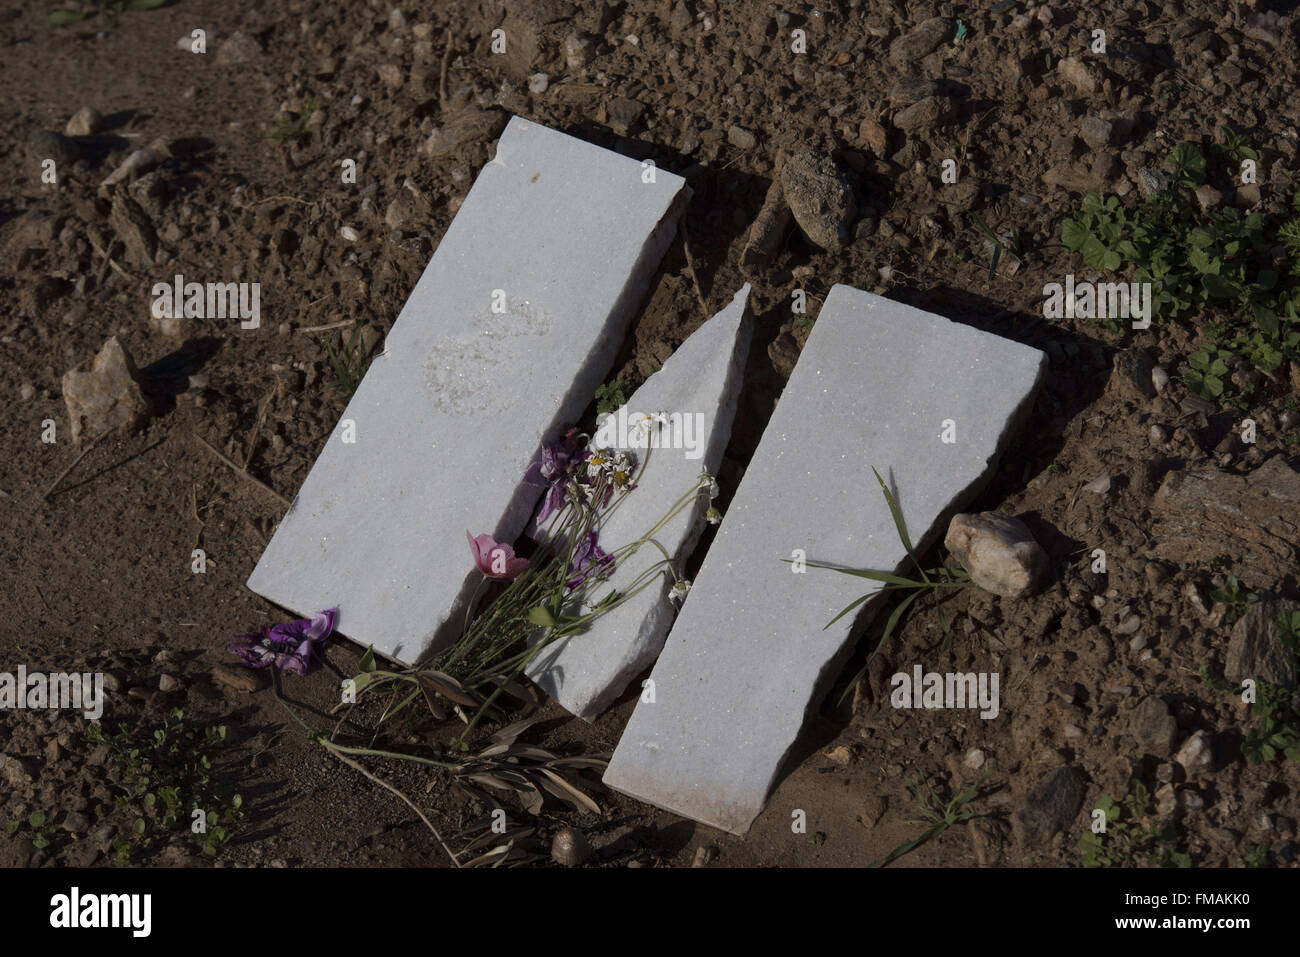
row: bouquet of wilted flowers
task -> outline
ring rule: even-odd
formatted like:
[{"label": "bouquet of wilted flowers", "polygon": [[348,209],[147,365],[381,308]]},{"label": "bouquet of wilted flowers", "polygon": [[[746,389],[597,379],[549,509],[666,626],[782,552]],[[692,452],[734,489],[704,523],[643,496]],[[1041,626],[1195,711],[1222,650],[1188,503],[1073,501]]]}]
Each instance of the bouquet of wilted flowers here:
[{"label": "bouquet of wilted flowers", "polygon": [[[512,544],[496,542],[490,535],[466,533],[471,560],[482,577],[469,602],[461,638],[413,667],[398,671],[381,668],[371,649],[363,655],[356,675],[343,681],[344,700],[334,711],[345,711],[331,733],[315,730],[284,701],[292,718],[332,755],[399,796],[421,817],[457,866],[522,862],[537,857],[528,847],[532,828],[520,824],[498,840],[481,819],[466,833],[484,831],[456,854],[410,797],[357,762],[360,757],[394,759],[451,772],[462,787],[491,809],[496,803],[479,787],[514,791],[530,814],[539,811],[545,794],[576,808],[599,811],[599,807],[568,775],[604,766],[603,759],[559,756],[536,746],[515,743],[530,719],[515,722],[497,731],[481,753],[468,755],[468,737],[485,716],[503,717],[502,694],[528,705],[537,699],[520,681],[530,661],[552,643],[583,633],[592,621],[668,575],[673,583],[670,600],[679,600],[689,587],[654,536],[698,496],[716,497],[717,483],[705,472],[639,539],[612,547],[600,540],[601,523],[636,487],[652,452],[652,442],[634,453],[590,445],[586,436],[571,428],[558,443],[545,443],[522,481],[546,489],[537,515],[536,548],[529,558],[517,555]],[[303,674],[315,656],[332,668],[321,652],[334,624],[336,610],[331,609],[307,620],[263,628],[260,633],[238,636],[229,646],[248,666]],[[442,721],[454,713],[465,726],[448,751],[429,743],[394,751],[378,744],[384,725],[421,699],[435,720]],[[383,688],[391,691],[374,728],[339,739],[351,709]],[[661,554],[620,591],[606,584],[611,573],[645,546]],[[498,583],[499,593],[480,610],[477,603],[489,581]],[[719,515],[710,505],[707,518],[716,524]],[[460,857],[478,853],[462,864]]]},{"label": "bouquet of wilted flowers", "polygon": [[[598,447],[572,428],[557,442],[544,444],[522,481],[545,489],[536,518],[537,549],[528,559],[517,555],[512,544],[497,542],[489,535],[466,533],[471,556],[482,578],[470,601],[462,636],[449,647],[428,656],[418,666],[401,672],[379,670],[371,656],[363,659],[362,672],[352,679],[357,692],[393,681],[408,682],[415,688],[400,708],[422,696],[437,717],[453,711],[466,723],[460,744],[485,715],[496,711],[503,695],[528,703],[534,696],[518,683],[528,664],[550,644],[584,632],[593,620],[668,574],[673,582],[672,597],[681,598],[688,587],[654,536],[699,495],[716,496],[716,481],[707,474],[685,492],[656,524],[637,540],[612,547],[600,540],[601,523],[635,489],[652,452],[651,443],[636,452]],[[649,565],[622,591],[602,586],[615,569],[643,547],[657,548],[663,557]],[[500,582],[505,586],[481,612],[476,603],[489,582]]]}]

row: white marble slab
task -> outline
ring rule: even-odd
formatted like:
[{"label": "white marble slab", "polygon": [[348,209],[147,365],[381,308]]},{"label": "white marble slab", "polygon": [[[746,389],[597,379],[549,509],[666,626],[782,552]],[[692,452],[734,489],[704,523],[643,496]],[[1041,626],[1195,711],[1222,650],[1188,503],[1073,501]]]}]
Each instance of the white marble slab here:
[{"label": "white marble slab", "polygon": [[[477,576],[466,545],[466,531],[511,543],[523,529],[541,489],[520,482],[540,443],[578,416],[602,381],[671,239],[689,190],[681,178],[659,169],[650,183],[641,163],[517,117],[511,120],[391,330],[384,354],[374,360],[248,582],[250,589],[301,615],[337,605],[339,633],[408,664],[429,648],[454,639]],[[351,422],[356,442],[346,443]]]},{"label": "white marble slab", "polygon": [[[599,542],[607,552],[636,541],[657,524],[700,479],[702,470],[715,476],[730,436],[750,340],[747,283],[727,307],[701,325],[604,425],[611,439],[603,447],[627,450],[643,465],[634,488],[599,526]],[[526,669],[529,677],[573,714],[591,721],[657,658],[676,612],[668,593],[674,581],[666,570],[659,570],[655,581],[596,619],[588,631],[545,647]],[[654,538],[681,570],[680,561],[691,554],[704,527],[709,498],[697,495],[691,506],[666,523]],[[648,544],[622,559],[607,581],[591,595],[595,600],[612,591],[629,592],[664,556]],[[665,413],[667,421],[638,433],[641,417]],[[641,443],[656,443],[648,452]]]},{"label": "white marble slab", "polygon": [[[832,617],[871,586],[867,581],[812,567],[800,574],[785,562],[802,549],[808,560],[892,571],[906,556],[871,470],[874,466],[896,489],[913,541],[931,543],[947,520],[987,479],[1000,444],[1028,408],[1046,359],[1038,350],[839,284],[832,289],[651,675],[655,701],[639,701],[603,778],[606,784],[626,794],[733,833],[744,834],[762,808],[815,695],[836,672],[852,630],[851,614],[824,631]],[[953,420],[956,442],[944,443],[946,420]],[[858,624],[879,607],[871,601]]]}]

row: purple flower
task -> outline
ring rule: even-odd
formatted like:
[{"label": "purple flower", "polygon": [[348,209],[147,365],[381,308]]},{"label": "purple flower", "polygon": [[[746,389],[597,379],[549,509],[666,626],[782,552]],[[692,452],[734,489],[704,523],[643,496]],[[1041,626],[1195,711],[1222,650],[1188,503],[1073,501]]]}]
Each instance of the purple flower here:
[{"label": "purple flower", "polygon": [[574,577],[568,579],[567,586],[570,590],[577,588],[590,578],[596,580],[609,574],[613,570],[614,557],[601,549],[597,543],[597,531],[590,531],[577,546],[574,554],[572,572]]},{"label": "purple flower", "polygon": [[566,447],[558,443],[543,443],[537,459],[530,467],[523,477],[525,483],[536,486],[544,486],[564,481],[570,461],[569,452]]},{"label": "purple flower", "polygon": [[549,487],[542,507],[537,517],[538,524],[545,522],[548,517],[563,506],[566,493],[565,489],[571,457],[569,449],[560,443],[543,443],[538,458],[530,467],[523,477],[523,481],[527,484],[535,486]]},{"label": "purple flower", "polygon": [[300,675],[305,675],[312,656],[332,633],[338,609],[332,608],[321,612],[310,619],[303,619],[281,624],[262,626],[260,633],[252,633],[234,636],[226,647],[249,667],[258,669],[272,667]]}]

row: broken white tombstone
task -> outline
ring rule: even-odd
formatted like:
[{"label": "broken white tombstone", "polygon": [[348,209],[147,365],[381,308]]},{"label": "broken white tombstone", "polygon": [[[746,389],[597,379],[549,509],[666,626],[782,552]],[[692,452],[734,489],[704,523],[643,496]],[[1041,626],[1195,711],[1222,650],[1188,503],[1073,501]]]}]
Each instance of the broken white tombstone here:
[{"label": "broken white tombstone", "polygon": [[[599,443],[606,428],[613,439],[603,446],[630,451],[645,468],[637,474],[636,487],[602,521],[598,529],[601,545],[609,551],[626,546],[647,534],[690,489],[699,487],[702,469],[715,476],[730,436],[751,333],[747,306],[750,289],[746,283],[728,306],[693,332],[663,365],[595,433]],[[571,713],[590,721],[611,704],[633,678],[655,662],[676,612],[669,594],[674,578],[660,569],[651,584],[595,619],[587,631],[544,648],[526,669],[527,675]],[[667,522],[654,536],[663,552],[647,544],[623,558],[596,594],[631,591],[668,554],[676,564],[691,553],[704,526],[708,495],[697,495],[692,503]],[[638,430],[642,417],[666,413],[667,422]],[[647,440],[659,447],[637,447]]]},{"label": "broken white tombstone", "polygon": [[[873,586],[869,581],[823,569],[801,568],[798,560],[891,571],[905,565],[905,552],[871,468],[877,469],[896,493],[912,539],[922,551],[935,540],[945,518],[970,498],[989,477],[998,449],[1028,409],[1046,361],[1041,351],[839,284],[830,293],[651,675],[654,695],[641,697],[603,778],[606,784],[621,792],[724,830],[743,835],[757,815],[820,687],[835,675],[854,623],[851,614],[826,627],[841,610]],[[871,600],[858,618],[859,625],[876,612],[880,603]]]},{"label": "broken white tombstone", "polygon": [[541,443],[579,415],[606,374],[672,236],[689,191],[682,178],[659,169],[650,177],[640,162],[516,117],[511,120],[393,326],[383,354],[376,357],[247,583],[253,591],[302,615],[337,606],[339,633],[408,665],[451,639],[479,577],[465,542],[466,531],[509,543],[523,530],[541,490],[520,481]]}]

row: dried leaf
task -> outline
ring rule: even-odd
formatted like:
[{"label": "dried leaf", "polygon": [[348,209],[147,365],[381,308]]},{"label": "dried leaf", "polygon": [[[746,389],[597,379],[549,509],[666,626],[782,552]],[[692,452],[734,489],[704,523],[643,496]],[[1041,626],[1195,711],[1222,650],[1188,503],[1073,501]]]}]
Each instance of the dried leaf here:
[{"label": "dried leaf", "polygon": [[473,697],[452,677],[442,672],[431,670],[426,670],[417,673],[417,679],[423,687],[428,687],[449,700],[466,707],[475,707],[479,706],[479,701]]},{"label": "dried leaf", "polygon": [[540,783],[549,791],[566,803],[579,809],[585,809],[599,815],[601,811],[599,805],[582,791],[556,773],[546,768],[540,768],[540,772],[546,777]]}]

